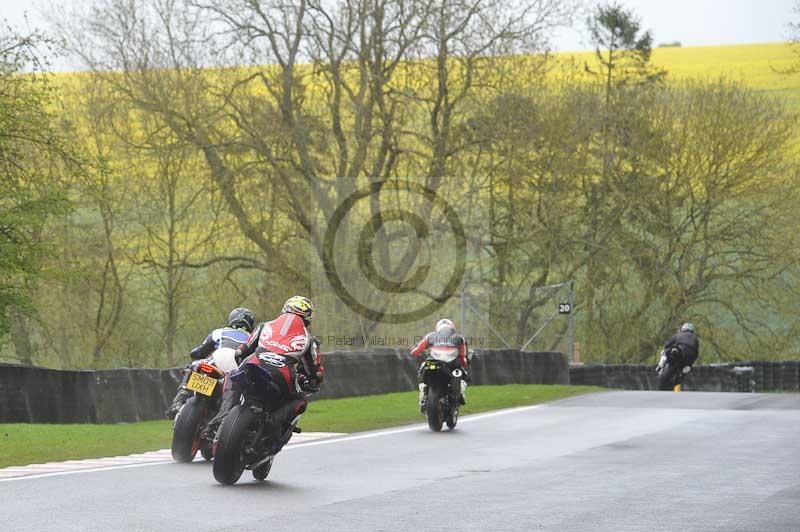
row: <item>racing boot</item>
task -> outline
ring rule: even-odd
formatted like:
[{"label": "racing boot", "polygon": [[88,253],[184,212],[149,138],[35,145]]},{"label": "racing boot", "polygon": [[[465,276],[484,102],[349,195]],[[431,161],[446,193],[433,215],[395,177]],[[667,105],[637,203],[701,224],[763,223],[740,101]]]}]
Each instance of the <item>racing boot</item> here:
[{"label": "racing boot", "polygon": [[165,411],[165,416],[169,419],[174,419],[182,407],[191,395],[191,392],[185,388],[181,387],[174,398],[172,403],[170,407]]},{"label": "racing boot", "polygon": [[461,382],[460,380],[460,389],[461,387],[460,393],[459,402],[462,406],[466,404],[466,392],[467,386],[468,386],[466,381],[462,380]]},{"label": "racing boot", "polygon": [[223,420],[227,415],[239,401],[240,397],[240,393],[236,390],[230,388],[223,392],[221,405],[217,414],[209,422],[204,432],[204,437],[216,441],[216,433]]},{"label": "racing boot", "polygon": [[[280,451],[285,444],[290,440],[294,430],[291,429],[294,420],[302,414],[306,410],[307,402],[305,399],[295,399],[283,405],[274,411],[270,413],[270,421],[267,427],[267,437],[273,444],[272,449],[272,453],[276,453]],[[301,431],[298,427],[297,432]]]}]

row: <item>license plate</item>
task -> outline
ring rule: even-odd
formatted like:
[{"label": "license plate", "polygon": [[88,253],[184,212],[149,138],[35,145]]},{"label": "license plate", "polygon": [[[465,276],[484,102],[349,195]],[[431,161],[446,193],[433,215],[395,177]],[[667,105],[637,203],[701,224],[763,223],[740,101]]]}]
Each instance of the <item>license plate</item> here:
[{"label": "license plate", "polygon": [[188,389],[207,396],[211,396],[217,383],[216,379],[194,372],[193,371],[186,385],[186,389]]}]

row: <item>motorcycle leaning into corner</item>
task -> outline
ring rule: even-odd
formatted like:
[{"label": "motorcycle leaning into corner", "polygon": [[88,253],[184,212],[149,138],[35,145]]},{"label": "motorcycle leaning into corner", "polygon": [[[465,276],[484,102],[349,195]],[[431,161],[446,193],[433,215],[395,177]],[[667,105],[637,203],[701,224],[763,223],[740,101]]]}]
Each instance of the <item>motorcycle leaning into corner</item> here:
[{"label": "motorcycle leaning into corner", "polygon": [[291,381],[290,373],[297,369],[288,367],[302,363],[292,357],[266,352],[249,355],[237,369],[227,376],[243,391],[239,403],[228,413],[217,432],[214,447],[213,475],[218,482],[229,485],[236,483],[245,469],[249,469],[256,480],[264,480],[270,472],[274,458],[295,432],[301,432],[297,424],[305,408],[305,400],[300,411],[294,411],[288,425],[276,426],[283,417],[275,412],[290,405],[299,396],[306,398],[318,389],[310,385],[304,375],[298,371],[294,398],[286,395],[286,385],[277,380]]},{"label": "motorcycle leaning into corner", "polygon": [[212,460],[212,441],[205,433],[205,428],[220,408],[222,384],[227,372],[235,370],[238,366],[235,360],[235,350],[231,348],[219,348],[206,359],[194,361],[189,368],[181,386],[193,394],[178,411],[173,424],[173,434],[171,448],[172,457],[179,462],[191,462],[199,450],[204,459]]},{"label": "motorcycle leaning into corner", "polygon": [[421,408],[422,413],[426,415],[429,428],[435,432],[441,431],[444,422],[450,430],[454,429],[458,420],[459,410],[463,400],[462,394],[466,388],[466,383],[463,379],[464,374],[458,361],[458,348],[452,347],[430,347],[427,358],[420,367],[424,393]]},{"label": "motorcycle leaning into corner", "polygon": [[679,393],[682,389],[683,378],[691,372],[691,366],[687,364],[686,358],[681,350],[675,346],[661,351],[659,364],[656,368],[658,390],[665,391],[672,390]]}]

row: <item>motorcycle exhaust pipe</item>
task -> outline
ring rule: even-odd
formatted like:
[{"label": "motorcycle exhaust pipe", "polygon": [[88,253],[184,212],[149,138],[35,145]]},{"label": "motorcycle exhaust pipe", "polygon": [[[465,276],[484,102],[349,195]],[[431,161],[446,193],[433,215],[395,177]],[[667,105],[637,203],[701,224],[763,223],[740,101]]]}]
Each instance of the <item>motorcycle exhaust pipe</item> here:
[{"label": "motorcycle exhaust pipe", "polygon": [[276,456],[276,454],[271,454],[254,464],[250,466],[250,469],[255,469],[264,464]]}]

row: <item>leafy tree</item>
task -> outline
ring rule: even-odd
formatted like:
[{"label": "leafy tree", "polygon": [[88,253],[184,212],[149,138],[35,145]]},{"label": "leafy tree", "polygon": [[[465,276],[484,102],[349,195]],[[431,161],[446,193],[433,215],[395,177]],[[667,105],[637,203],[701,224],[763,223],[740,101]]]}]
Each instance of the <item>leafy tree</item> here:
[{"label": "leafy tree", "polygon": [[650,64],[653,41],[653,36],[649,30],[642,31],[641,24],[633,11],[625,9],[620,3],[600,4],[587,20],[587,24],[591,40],[594,46],[597,67],[593,68],[586,64],[585,71],[604,80],[606,93],[606,105],[608,105],[615,86],[633,83],[645,83],[660,80],[667,74],[664,70],[653,68]]},{"label": "leafy tree", "polygon": [[[41,268],[42,259],[48,248],[45,223],[52,214],[64,211],[68,204],[60,186],[61,169],[72,160],[54,126],[54,118],[48,110],[53,96],[47,76],[43,71],[44,57],[51,43],[43,34],[36,32],[22,36],[7,26],[0,34],[0,335],[6,334],[14,321],[18,323],[33,312],[30,302],[30,294],[37,281],[45,275]],[[26,334],[14,335],[21,362],[30,363]]]},{"label": "leafy tree", "polygon": [[795,0],[792,10],[794,18],[785,25],[788,32],[787,36],[793,53],[795,56],[795,60],[789,67],[781,69],[775,68],[774,70],[780,74],[789,75],[800,73],[800,0]]}]

